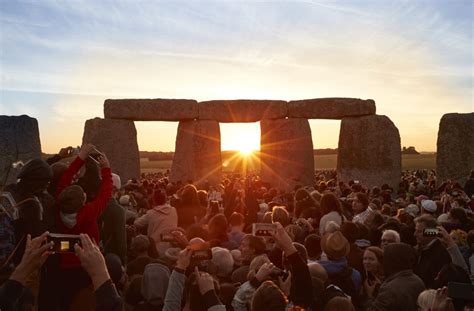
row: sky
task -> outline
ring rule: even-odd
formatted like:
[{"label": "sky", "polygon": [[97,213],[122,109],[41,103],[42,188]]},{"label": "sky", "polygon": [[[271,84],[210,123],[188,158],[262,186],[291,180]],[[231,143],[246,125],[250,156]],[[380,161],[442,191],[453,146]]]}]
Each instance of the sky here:
[{"label": "sky", "polygon": [[[24,1],[0,0],[0,115],[28,115],[38,119],[43,152],[57,152],[61,146],[80,145],[85,121],[95,117],[103,117],[103,101],[108,98],[188,98],[200,101],[218,99],[271,99],[292,100],[327,97],[350,97],[375,100],[378,114],[387,115],[399,129],[402,146],[414,146],[420,151],[435,151],[439,121],[443,114],[453,112],[465,113],[474,111],[473,90],[473,0],[380,1],[376,0],[324,1],[314,0],[292,1],[77,1]],[[140,150],[173,151],[178,122],[136,122]],[[310,120],[314,148],[336,148],[338,142],[340,120]],[[245,137],[258,146],[259,123],[243,124],[221,124],[222,149],[233,149],[232,141]]]}]

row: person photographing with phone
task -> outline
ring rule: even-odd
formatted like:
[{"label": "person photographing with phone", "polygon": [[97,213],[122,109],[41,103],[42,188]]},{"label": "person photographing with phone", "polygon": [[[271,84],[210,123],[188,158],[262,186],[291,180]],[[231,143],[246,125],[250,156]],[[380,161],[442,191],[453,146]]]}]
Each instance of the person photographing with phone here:
[{"label": "person photographing with phone", "polygon": [[[78,155],[63,174],[58,185],[56,195],[58,207],[57,224],[58,233],[71,235],[88,234],[92,240],[99,241],[99,230],[97,222],[99,216],[105,209],[112,195],[112,191],[113,185],[110,165],[106,155],[100,152],[91,144],[84,144],[81,149]],[[62,308],[67,308],[75,293],[91,284],[91,280],[81,265],[79,258],[72,252],[66,251],[60,253],[58,287],[61,299],[60,304]],[[97,163],[101,170],[101,184],[99,192],[93,201],[86,203],[86,194],[80,186],[72,184],[74,177],[84,164],[87,157],[92,157]]]}]

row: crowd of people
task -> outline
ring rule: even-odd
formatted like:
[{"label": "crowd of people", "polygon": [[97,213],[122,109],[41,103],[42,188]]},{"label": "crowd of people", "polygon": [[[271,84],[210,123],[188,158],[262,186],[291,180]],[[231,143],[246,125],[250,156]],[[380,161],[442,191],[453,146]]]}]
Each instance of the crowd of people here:
[{"label": "crowd of people", "polygon": [[220,184],[188,181],[170,182],[168,172],[144,174],[140,178],[123,181],[111,169],[107,156],[86,143],[78,152],[68,146],[51,158],[30,160],[21,169],[16,183],[3,187],[0,198],[0,310],[168,310],[236,310],[338,310],[474,310],[474,170],[464,185],[451,181],[437,181],[435,170],[404,171],[396,190],[387,184],[369,188],[357,181],[338,181],[335,171],[315,171],[313,185],[297,185],[291,190],[274,188],[255,173],[227,173]]}]

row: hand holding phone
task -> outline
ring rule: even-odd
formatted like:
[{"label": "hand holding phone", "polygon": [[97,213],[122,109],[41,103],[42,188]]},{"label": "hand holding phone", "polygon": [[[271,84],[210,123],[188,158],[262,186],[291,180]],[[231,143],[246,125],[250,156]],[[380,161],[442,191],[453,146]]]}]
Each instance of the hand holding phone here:
[{"label": "hand holding phone", "polygon": [[81,242],[80,235],[72,235],[64,234],[50,233],[47,237],[47,242],[52,244],[53,245],[49,248],[53,252],[64,253],[73,253],[75,252],[74,245],[76,244],[81,245]]}]

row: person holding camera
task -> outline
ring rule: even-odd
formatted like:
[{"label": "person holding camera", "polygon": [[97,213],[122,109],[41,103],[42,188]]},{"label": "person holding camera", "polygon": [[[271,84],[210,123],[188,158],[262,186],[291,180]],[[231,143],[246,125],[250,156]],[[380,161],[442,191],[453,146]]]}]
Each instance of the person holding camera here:
[{"label": "person holding camera", "polygon": [[[416,219],[415,236],[417,242],[416,249],[418,253],[418,259],[414,271],[424,282],[427,288],[434,288],[434,280],[438,273],[445,264],[451,263],[451,258],[448,252],[437,237],[437,232],[438,232],[436,219],[429,215],[423,215]],[[430,232],[436,232],[433,234]]]},{"label": "person holding camera", "polygon": [[[94,242],[100,241],[98,223],[98,218],[105,209],[112,195],[112,191],[113,185],[110,165],[106,155],[102,153],[98,153],[96,148],[91,144],[84,144],[81,149],[78,156],[70,165],[62,176],[58,186],[56,196],[59,209],[57,217],[57,226],[59,233],[76,235],[81,234],[88,234]],[[60,304],[63,309],[68,307],[72,299],[77,292],[91,284],[90,278],[81,266],[79,258],[73,253],[64,252],[60,254],[59,268],[59,280],[58,289],[61,293],[61,300]],[[95,156],[98,164],[101,169],[101,184],[99,192],[91,202],[86,203],[86,195],[83,189],[77,185],[71,185],[74,177],[84,164],[87,158]]]}]

